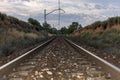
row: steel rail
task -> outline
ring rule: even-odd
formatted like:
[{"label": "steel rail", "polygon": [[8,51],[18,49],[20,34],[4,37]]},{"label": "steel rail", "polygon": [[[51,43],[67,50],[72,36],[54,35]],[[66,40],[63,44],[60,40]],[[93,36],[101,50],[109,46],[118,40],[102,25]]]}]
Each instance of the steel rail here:
[{"label": "steel rail", "polygon": [[[93,57],[95,61],[100,62],[98,63],[102,65],[99,66],[101,66],[107,71],[111,73],[112,74],[111,77],[113,74],[113,78],[116,80],[120,80],[120,68],[116,66],[101,58],[97,56],[91,52],[76,44],[70,40],[66,39],[67,42],[73,45],[83,51],[91,56],[92,56],[92,59]],[[104,68],[104,67],[105,67],[106,68]]]},{"label": "steel rail", "polygon": [[4,71],[7,71],[6,68],[12,65],[23,58],[36,50],[46,44],[53,40],[55,38],[51,38],[53,39],[50,39],[43,43],[32,49],[28,51],[22,55],[16,58],[5,64],[1,66],[0,67],[0,76],[1,76],[5,75],[3,74],[7,72]]}]

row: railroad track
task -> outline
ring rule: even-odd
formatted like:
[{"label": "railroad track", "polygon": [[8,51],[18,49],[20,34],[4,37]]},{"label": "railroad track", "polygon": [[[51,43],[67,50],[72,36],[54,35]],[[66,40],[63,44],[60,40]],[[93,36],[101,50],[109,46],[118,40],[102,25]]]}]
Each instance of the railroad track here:
[{"label": "railroad track", "polygon": [[0,72],[1,78],[0,80],[120,80],[120,69],[115,66],[96,56],[90,52],[77,45],[71,41],[67,39],[66,40],[59,37],[55,39],[56,40],[51,39],[44,43],[31,50],[19,57],[0,67]]}]

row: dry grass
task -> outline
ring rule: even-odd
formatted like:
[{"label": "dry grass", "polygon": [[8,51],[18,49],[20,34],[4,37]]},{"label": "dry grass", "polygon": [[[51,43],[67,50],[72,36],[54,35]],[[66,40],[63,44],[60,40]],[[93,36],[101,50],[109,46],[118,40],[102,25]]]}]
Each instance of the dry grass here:
[{"label": "dry grass", "polygon": [[120,25],[115,25],[111,28],[114,29],[119,30],[120,32]]},{"label": "dry grass", "polygon": [[20,31],[17,30],[13,28],[8,30],[8,34],[9,34],[15,38],[17,39],[22,38],[26,37],[24,36],[35,39],[39,38],[38,34],[34,33],[27,33]]},{"label": "dry grass", "polygon": [[35,33],[31,32],[27,33],[22,31],[19,31],[13,28],[11,29],[5,30],[4,32],[2,31],[0,35],[0,57],[3,56],[7,56],[11,54],[18,49],[20,49],[28,47],[35,44],[41,40],[41,39],[45,38],[44,35],[43,35],[39,33]]},{"label": "dry grass", "polygon": [[78,35],[80,36],[74,36],[73,40],[76,41],[80,42],[81,44],[93,47],[99,49],[103,50],[114,55],[115,54],[119,54],[120,56],[120,52],[118,51],[120,47],[120,31],[115,29],[108,29],[110,30],[106,30],[101,32],[95,32],[89,33],[91,32],[85,32]]},{"label": "dry grass", "polygon": [[25,36],[30,37],[34,39],[40,38],[39,37],[37,34],[33,33],[26,33]]},{"label": "dry grass", "polygon": [[37,43],[42,39],[45,38],[46,35],[43,34],[39,32],[42,32],[37,30],[36,31],[37,26],[33,26],[27,23],[16,18],[11,16],[7,16],[6,14],[0,13],[0,57],[3,56],[7,56],[13,53],[15,50],[24,48],[28,47]]},{"label": "dry grass", "polygon": [[9,29],[7,33],[17,39],[19,38],[23,38],[25,34],[25,32],[22,32],[17,30],[13,28],[11,29]]}]

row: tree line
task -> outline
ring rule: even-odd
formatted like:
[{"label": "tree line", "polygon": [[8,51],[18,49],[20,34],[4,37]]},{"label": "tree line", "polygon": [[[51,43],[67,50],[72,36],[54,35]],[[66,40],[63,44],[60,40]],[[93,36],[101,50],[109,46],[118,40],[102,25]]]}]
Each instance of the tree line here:
[{"label": "tree line", "polygon": [[70,34],[74,32],[74,31],[79,29],[82,28],[82,25],[77,22],[72,22],[72,24],[67,27],[62,27],[60,31],[61,31],[62,34]]},{"label": "tree line", "polygon": [[[108,20],[102,21],[97,21],[89,25],[85,26],[85,28],[91,29],[95,29],[99,27],[101,27],[105,30],[107,27],[111,27],[116,24],[120,24],[120,17],[118,16],[114,17],[113,17],[106,19]],[[39,22],[37,20],[30,18],[29,17],[28,22],[31,23],[33,25],[35,25],[39,27],[40,28],[41,27],[47,31],[48,32],[54,34],[56,34],[58,30],[56,28],[52,28],[50,24],[46,23],[45,24],[44,22],[42,27]],[[67,27],[65,26],[60,29],[61,34],[70,34],[74,32],[74,31],[79,29],[82,28],[81,24],[80,24],[77,22],[73,22],[68,26]]]},{"label": "tree line", "polygon": [[57,29],[52,27],[51,26],[51,25],[47,23],[43,23],[43,25],[39,24],[41,23],[35,19],[31,18],[29,18],[28,21],[29,24],[36,26],[36,30],[38,30],[38,31],[43,29],[52,34],[56,34],[57,33]]},{"label": "tree line", "polygon": [[62,27],[59,31],[55,28],[51,27],[51,25],[47,23],[43,23],[43,25],[39,24],[41,23],[35,19],[31,18],[28,19],[28,23],[30,23],[32,25],[37,26],[37,28],[38,30],[43,29],[44,29],[48,32],[52,34],[56,34],[60,31],[61,34],[70,34],[76,30],[82,28],[81,24],[80,24],[77,22],[72,22],[72,24],[71,24],[67,27]]}]

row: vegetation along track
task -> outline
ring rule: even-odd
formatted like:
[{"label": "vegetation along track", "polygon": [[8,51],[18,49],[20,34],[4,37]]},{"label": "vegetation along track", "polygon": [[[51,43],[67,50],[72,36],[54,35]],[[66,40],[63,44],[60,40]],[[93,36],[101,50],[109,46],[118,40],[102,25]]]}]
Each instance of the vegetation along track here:
[{"label": "vegetation along track", "polygon": [[[20,60],[19,59],[20,64],[17,64],[18,62],[15,64],[19,65],[12,69],[12,71],[5,76],[3,76],[3,80],[5,79],[6,80],[119,80],[120,78],[119,73],[120,75],[119,69],[113,65],[112,64],[112,68],[111,65],[100,58],[92,55],[90,52],[83,49],[72,42],[68,40],[61,37],[58,37],[46,46],[42,47],[42,50],[39,45],[39,49],[37,49],[37,51],[32,52],[31,55],[26,57],[26,59]],[[1,71],[4,72],[5,69]],[[8,66],[7,68],[9,68]]]}]

